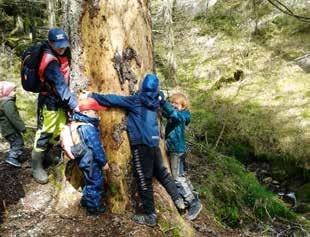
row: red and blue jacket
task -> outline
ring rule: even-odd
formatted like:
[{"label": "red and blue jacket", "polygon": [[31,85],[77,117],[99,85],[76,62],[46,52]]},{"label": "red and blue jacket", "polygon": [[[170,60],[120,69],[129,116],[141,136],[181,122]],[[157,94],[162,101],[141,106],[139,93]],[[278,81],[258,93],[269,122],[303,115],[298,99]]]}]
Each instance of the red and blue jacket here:
[{"label": "red and blue jacket", "polygon": [[42,46],[43,52],[41,63],[39,69],[39,76],[46,84],[43,90],[39,96],[39,105],[40,107],[45,104],[49,110],[56,110],[61,107],[64,108],[68,108],[72,110],[76,107],[78,103],[74,94],[70,91],[69,87],[70,79],[69,74],[70,70],[69,63],[69,59],[66,53],[61,56],[57,55],[50,47],[46,41]]}]

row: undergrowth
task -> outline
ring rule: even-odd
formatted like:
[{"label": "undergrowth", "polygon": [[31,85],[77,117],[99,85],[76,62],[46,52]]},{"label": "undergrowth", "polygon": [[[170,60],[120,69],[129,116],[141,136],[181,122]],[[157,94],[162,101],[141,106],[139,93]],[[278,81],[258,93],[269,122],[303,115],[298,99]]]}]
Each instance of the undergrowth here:
[{"label": "undergrowth", "polygon": [[289,220],[296,220],[296,215],[274,194],[262,187],[255,176],[245,170],[243,165],[235,158],[223,155],[207,147],[203,143],[192,142],[193,155],[199,159],[199,166],[192,168],[197,170],[200,175],[193,175],[192,179],[195,183],[199,183],[198,190],[202,198],[206,200],[207,205],[206,207],[210,213],[214,213],[215,217],[222,223],[234,228],[243,226],[254,222],[267,221],[271,221],[275,218],[283,218]]}]

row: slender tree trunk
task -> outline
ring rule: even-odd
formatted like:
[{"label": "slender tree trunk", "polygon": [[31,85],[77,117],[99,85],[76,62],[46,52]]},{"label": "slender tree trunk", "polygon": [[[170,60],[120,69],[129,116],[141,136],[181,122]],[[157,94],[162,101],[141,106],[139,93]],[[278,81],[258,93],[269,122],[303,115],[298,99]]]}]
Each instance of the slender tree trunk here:
[{"label": "slender tree trunk", "polygon": [[10,33],[10,35],[14,35],[16,34],[23,33],[24,31],[24,23],[23,18],[19,15],[17,15],[15,22],[15,27]]},{"label": "slender tree trunk", "polygon": [[[134,59],[130,61],[131,69],[138,79],[138,83],[131,82],[134,86],[134,90],[138,90],[139,82],[147,72],[152,72],[153,66],[151,23],[149,11],[150,0],[95,0],[91,1],[67,0],[62,3],[64,28],[69,35],[72,48],[72,70],[71,75],[72,81],[71,86],[76,92],[85,89],[105,93],[115,93],[121,95],[129,95],[128,82],[126,80],[122,89],[113,59],[117,51],[121,56],[125,49],[130,48],[134,50],[141,62],[140,66]],[[107,157],[111,170],[108,174],[108,197],[110,210],[114,213],[122,213],[127,210],[132,211],[134,195],[132,191],[133,179],[131,171],[131,153],[127,133],[120,128],[125,114],[123,110],[112,108],[101,113],[101,125],[102,139]],[[192,236],[193,232],[192,228],[184,222],[177,212],[170,198],[166,192],[160,185],[156,184],[154,188],[156,205],[162,207],[160,215],[163,220],[173,224],[186,236]]]},{"label": "slender tree trunk", "polygon": [[56,4],[56,0],[48,0],[48,24],[49,28],[55,27],[56,25],[56,17],[55,10]]},{"label": "slender tree trunk", "polygon": [[173,27],[173,11],[175,0],[163,0],[163,15],[165,28],[167,44],[166,46],[167,52],[168,72],[168,81],[172,83],[175,87],[177,84],[177,79],[176,74],[177,66],[176,59],[174,51],[175,41]]}]

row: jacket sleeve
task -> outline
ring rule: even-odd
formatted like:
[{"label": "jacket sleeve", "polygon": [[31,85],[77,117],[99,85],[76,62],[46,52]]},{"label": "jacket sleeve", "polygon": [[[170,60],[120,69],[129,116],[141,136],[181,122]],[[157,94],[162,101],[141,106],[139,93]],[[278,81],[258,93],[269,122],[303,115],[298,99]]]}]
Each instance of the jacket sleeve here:
[{"label": "jacket sleeve", "polygon": [[163,111],[163,116],[168,119],[170,119],[174,122],[179,123],[185,123],[185,125],[187,125],[189,124],[191,119],[191,115],[189,111],[185,110],[181,111],[178,111],[175,109],[173,107],[167,100],[162,106],[161,104],[161,108]]},{"label": "jacket sleeve", "polygon": [[94,98],[100,105],[110,107],[118,107],[123,109],[128,110],[134,111],[136,107],[135,98],[134,96],[121,96],[110,94],[104,94],[92,93],[88,96]]},{"label": "jacket sleeve", "polygon": [[89,125],[84,125],[86,126],[82,126],[80,131],[82,132],[82,135],[86,144],[93,152],[94,156],[94,160],[96,160],[103,168],[107,162],[102,144],[101,143],[100,137],[98,132],[93,126]]},{"label": "jacket sleeve", "polygon": [[55,87],[57,93],[60,97],[62,101],[66,103],[73,110],[78,104],[75,95],[71,92],[68,86],[69,85],[66,85],[64,77],[60,70],[60,66],[58,62],[54,61],[53,60],[47,67],[44,73],[44,75],[46,79],[49,83]]},{"label": "jacket sleeve", "polygon": [[21,119],[16,106],[15,102],[11,100],[9,100],[5,103],[4,108],[4,112],[6,116],[12,125],[20,132],[25,132],[26,128],[25,129],[25,125],[22,119]]}]

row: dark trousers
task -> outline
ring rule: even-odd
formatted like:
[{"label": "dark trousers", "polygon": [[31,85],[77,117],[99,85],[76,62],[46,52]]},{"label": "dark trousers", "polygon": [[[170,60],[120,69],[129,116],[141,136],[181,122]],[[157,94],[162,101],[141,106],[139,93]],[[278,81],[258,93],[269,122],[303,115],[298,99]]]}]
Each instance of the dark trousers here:
[{"label": "dark trousers", "polygon": [[133,169],[134,175],[136,179],[138,190],[145,213],[146,214],[150,214],[155,213],[153,191],[152,178],[154,177],[162,184],[169,194],[174,202],[180,197],[178,193],[177,188],[173,180],[166,167],[164,167],[163,162],[162,156],[159,147],[149,147],[145,145],[135,145],[131,147],[133,158]]},{"label": "dark trousers", "polygon": [[24,141],[22,135],[18,133],[14,133],[5,137],[8,142],[9,142],[10,146],[10,150],[7,154],[6,157],[11,158],[17,159],[22,154],[24,145]]}]

